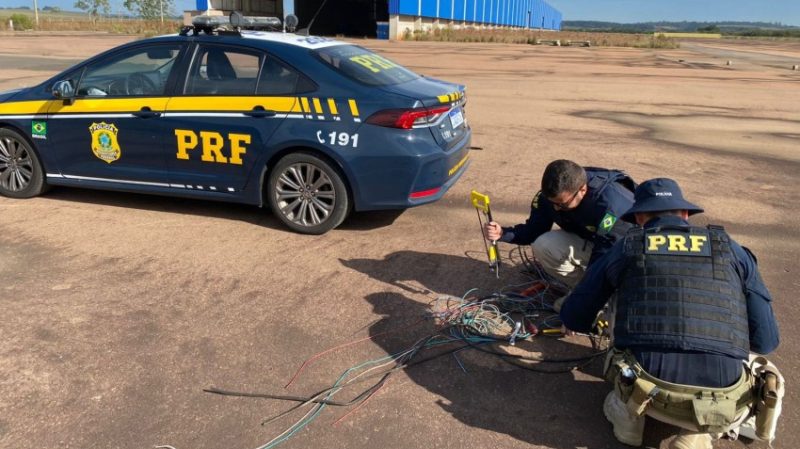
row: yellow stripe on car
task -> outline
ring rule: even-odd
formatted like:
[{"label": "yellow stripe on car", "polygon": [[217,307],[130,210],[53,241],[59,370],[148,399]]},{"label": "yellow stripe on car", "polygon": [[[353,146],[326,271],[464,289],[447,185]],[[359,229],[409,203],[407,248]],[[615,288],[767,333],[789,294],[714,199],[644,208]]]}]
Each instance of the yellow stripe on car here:
[{"label": "yellow stripe on car", "polygon": [[467,154],[454,166],[448,171],[448,176],[452,176],[454,174],[461,168],[462,168],[469,158],[470,154]]},{"label": "yellow stripe on car", "polygon": [[328,99],[327,101],[330,110],[333,115],[338,115],[338,111],[335,100],[333,99]]},{"label": "yellow stripe on car", "polygon": [[447,103],[456,101],[462,98],[463,96],[463,92],[458,91],[460,92],[453,92],[446,94],[438,96],[437,98],[440,102],[441,103]]},{"label": "yellow stripe on car", "polygon": [[48,101],[23,101],[21,102],[12,102],[0,104],[0,114],[8,115],[11,114],[45,114],[46,112]]},{"label": "yellow stripe on car", "polygon": [[313,98],[313,103],[316,114],[320,115],[323,114],[323,111],[320,100],[317,98]]},{"label": "yellow stripe on car", "polygon": [[146,106],[155,111],[164,110],[169,101],[169,97],[155,97],[151,98],[108,99],[96,98],[76,98],[72,104],[66,104],[61,100],[52,100],[48,109],[48,113],[52,114],[69,113],[131,113],[139,111],[142,107]]},{"label": "yellow stripe on car", "polygon": [[[65,104],[60,100],[55,100],[48,102],[41,102],[39,113],[45,112],[41,105],[51,103],[47,111],[52,114],[85,113],[131,113],[139,111],[144,105],[155,111],[189,111],[198,112],[202,111],[217,112],[248,111],[257,106],[278,112],[300,112],[296,97],[215,97],[211,103],[208,97],[175,97],[171,99],[164,97],[147,98],[111,99],[81,98],[77,99],[71,104]],[[13,109],[16,113],[23,111],[34,112],[30,106],[26,108],[17,107]],[[11,106],[15,103],[0,106],[0,114],[5,110],[4,106]]]},{"label": "yellow stripe on car", "polygon": [[[296,97],[214,97],[211,103],[208,97],[173,97],[167,106],[167,111],[211,111],[216,112],[229,111],[247,111],[251,110],[256,106],[261,106],[266,109],[278,112],[300,112],[297,99]],[[307,109],[308,104],[306,99],[305,106]]]},{"label": "yellow stripe on car", "polygon": [[359,115],[359,111],[355,100],[353,99],[349,99],[348,101],[350,108],[353,117],[358,117]]}]

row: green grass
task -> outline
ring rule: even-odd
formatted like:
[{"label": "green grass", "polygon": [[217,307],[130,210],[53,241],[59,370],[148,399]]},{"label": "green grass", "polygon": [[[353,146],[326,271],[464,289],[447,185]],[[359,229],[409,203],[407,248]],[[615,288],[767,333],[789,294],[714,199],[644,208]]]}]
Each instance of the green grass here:
[{"label": "green grass", "polygon": [[165,18],[163,23],[159,20],[144,20],[127,16],[111,17],[94,17],[84,12],[63,12],[39,11],[39,25],[35,24],[33,11],[21,9],[0,9],[0,30],[8,30],[9,19],[15,17],[15,31],[22,31],[29,29],[40,31],[91,31],[151,36],[174,33],[180,30],[182,22],[173,18]]},{"label": "green grass", "polygon": [[414,31],[406,30],[403,36],[403,40],[430,41],[466,42],[533,44],[540,40],[561,41],[563,45],[566,41],[579,42],[590,41],[592,46],[615,47],[660,48],[679,48],[679,43],[674,39],[663,37],[655,37],[651,34],[604,33],[598,32],[547,31],[469,28],[457,29],[447,27],[428,31]]},{"label": "green grass", "polygon": [[[88,19],[91,17],[87,14],[82,12],[66,11],[53,12],[51,11],[45,11],[39,10],[39,16],[40,20],[43,18],[49,18],[53,19],[58,18],[74,18],[72,19],[83,18]],[[33,19],[34,15],[33,10],[21,9],[0,9],[0,17],[8,17],[14,14],[21,14],[29,16]]]}]

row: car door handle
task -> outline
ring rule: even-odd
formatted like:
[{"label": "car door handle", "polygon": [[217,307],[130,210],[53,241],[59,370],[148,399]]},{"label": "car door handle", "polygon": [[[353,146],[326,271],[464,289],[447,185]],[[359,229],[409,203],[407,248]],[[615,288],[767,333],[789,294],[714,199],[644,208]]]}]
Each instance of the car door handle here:
[{"label": "car door handle", "polygon": [[140,111],[136,112],[133,113],[133,115],[139,118],[147,119],[148,118],[158,117],[162,114],[159,112],[152,111],[150,107],[144,106],[146,107],[142,107]]},{"label": "car door handle", "polygon": [[276,115],[276,111],[266,109],[262,106],[259,105],[254,107],[251,111],[243,113],[246,115],[256,118],[272,117]]}]

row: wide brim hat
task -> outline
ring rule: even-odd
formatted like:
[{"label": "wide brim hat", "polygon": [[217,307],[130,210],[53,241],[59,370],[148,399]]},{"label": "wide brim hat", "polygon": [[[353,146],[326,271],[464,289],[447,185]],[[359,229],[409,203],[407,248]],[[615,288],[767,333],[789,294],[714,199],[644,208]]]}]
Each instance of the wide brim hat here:
[{"label": "wide brim hat", "polygon": [[676,181],[668,178],[656,178],[644,182],[637,187],[634,194],[634,204],[622,217],[623,220],[630,222],[635,222],[635,213],[648,213],[675,210],[687,210],[689,215],[693,215],[705,211],[702,208],[684,199],[682,192]]}]

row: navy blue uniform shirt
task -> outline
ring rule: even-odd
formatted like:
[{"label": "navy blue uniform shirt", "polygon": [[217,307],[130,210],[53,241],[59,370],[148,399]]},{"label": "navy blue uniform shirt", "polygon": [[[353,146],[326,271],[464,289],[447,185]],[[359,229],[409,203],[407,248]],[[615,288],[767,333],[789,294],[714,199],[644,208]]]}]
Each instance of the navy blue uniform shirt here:
[{"label": "navy blue uniform shirt", "polygon": [[503,227],[503,235],[499,241],[521,245],[531,244],[541,235],[551,230],[555,223],[562,229],[578,235],[584,239],[594,243],[590,264],[611,248],[615,242],[623,237],[631,225],[619,219],[633,204],[633,191],[635,187],[633,180],[621,171],[598,168],[585,167],[587,178],[587,193],[579,205],[573,210],[555,210],[552,203],[539,192],[532,201],[530,217],[524,223],[511,227]]},{"label": "navy blue uniform shirt", "polygon": [[[660,379],[671,383],[712,387],[724,387],[732,384],[741,377],[742,361],[725,356],[705,353],[672,351],[666,352],[657,348],[630,348],[645,371]],[[607,253],[588,268],[586,274],[563,304],[560,315],[565,326],[573,331],[586,332],[591,330],[597,315],[620,285],[624,261],[623,242],[619,241]],[[768,354],[779,345],[779,332],[771,305],[771,297],[759,274],[755,258],[750,251],[731,240],[731,247],[734,257],[734,268],[740,277],[746,299],[748,318],[750,351],[761,354]],[[644,225],[645,229],[658,226],[673,225],[687,226],[688,222],[677,216],[656,217]]]}]

